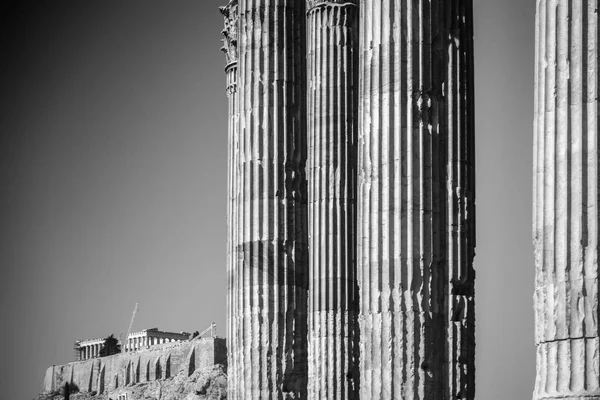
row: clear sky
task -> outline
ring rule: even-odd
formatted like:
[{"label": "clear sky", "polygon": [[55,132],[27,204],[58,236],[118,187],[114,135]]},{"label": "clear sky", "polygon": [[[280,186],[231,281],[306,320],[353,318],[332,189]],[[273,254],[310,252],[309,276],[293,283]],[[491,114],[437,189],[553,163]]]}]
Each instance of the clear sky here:
[{"label": "clear sky", "polygon": [[[156,327],[174,331],[202,330],[214,321],[221,336],[225,334],[225,298],[227,132],[224,59],[219,50],[222,19],[216,7],[226,0],[136,0],[36,1],[6,1],[0,7],[0,245],[0,342],[4,346],[0,366],[0,397],[8,399],[31,399],[40,391],[46,367],[71,361],[73,340],[126,332],[135,302],[140,304],[133,330]],[[533,337],[533,261],[531,239],[531,200],[534,19],[534,0],[475,0],[477,183],[477,399],[531,398],[535,360]]]}]

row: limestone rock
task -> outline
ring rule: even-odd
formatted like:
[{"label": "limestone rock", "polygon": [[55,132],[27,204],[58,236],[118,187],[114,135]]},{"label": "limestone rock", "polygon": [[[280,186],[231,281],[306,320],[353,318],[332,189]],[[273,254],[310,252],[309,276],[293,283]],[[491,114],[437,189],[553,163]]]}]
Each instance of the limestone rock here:
[{"label": "limestone rock", "polygon": [[[182,372],[171,378],[125,386],[113,392],[100,394],[93,392],[72,393],[69,398],[73,400],[104,400],[115,399],[118,394],[127,393],[127,400],[225,400],[227,396],[227,377],[223,365],[216,365],[212,367],[199,369],[189,376]],[[61,389],[52,393],[44,393],[33,400],[64,400]]]}]

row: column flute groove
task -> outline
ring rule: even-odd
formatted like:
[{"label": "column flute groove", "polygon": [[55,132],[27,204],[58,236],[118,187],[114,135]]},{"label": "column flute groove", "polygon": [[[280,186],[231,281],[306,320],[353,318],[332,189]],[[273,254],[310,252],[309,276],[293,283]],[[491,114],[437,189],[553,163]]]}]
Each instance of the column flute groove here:
[{"label": "column flute groove", "polygon": [[597,0],[539,0],[537,4],[536,20],[535,89],[533,196],[533,238],[536,274],[534,299],[535,321],[535,338],[537,349],[534,399],[600,399],[600,376],[598,284],[598,107],[598,32]]},{"label": "column flute groove", "polygon": [[[219,8],[224,18],[223,45],[221,49],[225,53],[226,63],[225,71],[226,75],[226,91],[228,102],[228,171],[227,194],[227,277],[228,281],[227,304],[227,313],[228,320],[227,329],[228,345],[231,350],[240,346],[240,335],[239,322],[235,317],[237,312],[238,296],[240,289],[238,275],[236,274],[237,256],[235,245],[237,238],[237,231],[239,211],[237,199],[239,195],[238,189],[239,175],[237,168],[239,161],[239,128],[238,77],[238,0],[230,0],[228,4]],[[228,377],[235,382],[243,369],[238,357],[233,357],[233,352],[228,350]]]},{"label": "column flute groove", "polygon": [[475,215],[472,19],[472,0],[422,0],[418,1],[362,0],[360,22],[360,65],[358,163],[358,213],[357,266],[360,295],[360,398],[395,399],[474,399],[474,282]]},{"label": "column flute groove", "polygon": [[307,0],[307,82],[308,158],[307,173],[309,185],[309,232],[310,266],[308,395],[308,399],[358,399],[359,388],[358,305],[358,289],[356,279],[356,155],[358,95],[358,0]]},{"label": "column flute groove", "polygon": [[237,87],[235,105],[238,117],[230,146],[230,184],[229,249],[229,330],[231,337],[229,348],[230,373],[228,379],[228,399],[273,399],[306,398],[307,372],[307,307],[308,285],[307,186],[305,170],[307,153],[304,88],[305,82],[305,3],[289,0],[240,0],[236,2],[237,19]]}]

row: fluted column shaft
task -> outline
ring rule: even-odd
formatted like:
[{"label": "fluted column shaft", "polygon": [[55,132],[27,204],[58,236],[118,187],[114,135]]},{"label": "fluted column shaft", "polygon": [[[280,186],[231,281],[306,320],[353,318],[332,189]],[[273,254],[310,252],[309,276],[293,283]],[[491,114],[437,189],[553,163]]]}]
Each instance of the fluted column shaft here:
[{"label": "fluted column shaft", "polygon": [[533,235],[535,251],[536,286],[534,298],[537,356],[537,373],[533,399],[600,399],[600,377],[598,285],[598,225],[599,221],[598,164],[598,0],[575,0],[571,1],[539,0],[537,4],[536,25],[536,72],[534,146]]},{"label": "fluted column shaft", "polygon": [[[226,70],[227,78],[227,91],[229,107],[228,176],[228,244],[228,256],[227,260],[228,276],[228,293],[227,297],[228,317],[227,333],[228,345],[231,349],[238,348],[240,341],[241,327],[235,325],[234,315],[236,302],[239,294],[232,288],[236,288],[236,268],[238,261],[238,256],[235,245],[237,236],[239,208],[235,193],[238,182],[238,175],[233,172],[238,161],[239,143],[239,110],[237,94],[237,62],[228,65]],[[235,382],[238,378],[238,373],[243,370],[239,357],[235,357],[233,351],[228,351],[228,377]]]},{"label": "fluted column shaft", "polygon": [[229,319],[233,341],[230,348],[230,375],[228,379],[228,399],[277,399],[306,397],[307,362],[306,339],[307,329],[308,254],[307,223],[307,186],[305,174],[307,146],[306,142],[304,84],[305,8],[303,2],[290,0],[240,0],[238,4],[239,21],[238,68],[239,139],[230,156],[232,212],[230,227],[234,265],[231,265]]},{"label": "fluted column shaft", "polygon": [[362,0],[360,24],[359,166],[357,267],[360,292],[361,399],[474,399],[474,272],[472,266],[475,245],[472,8],[472,0],[432,0],[426,1]]},{"label": "fluted column shaft", "polygon": [[356,251],[356,155],[358,96],[358,7],[356,2],[322,1],[308,0],[307,5],[307,20],[308,130],[309,234],[310,264],[308,398],[316,400],[327,399],[357,399],[359,387],[358,306],[355,257]]}]

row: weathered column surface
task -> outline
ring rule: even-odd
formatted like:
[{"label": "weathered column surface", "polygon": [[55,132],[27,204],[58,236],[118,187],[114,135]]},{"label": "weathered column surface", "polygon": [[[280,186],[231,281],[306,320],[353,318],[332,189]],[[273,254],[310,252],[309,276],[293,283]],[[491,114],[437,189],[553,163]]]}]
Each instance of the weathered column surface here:
[{"label": "weathered column surface", "polygon": [[228,282],[227,305],[227,315],[228,321],[227,328],[228,348],[228,379],[234,382],[238,379],[238,375],[243,369],[240,357],[232,350],[237,348],[241,345],[240,328],[235,325],[236,321],[234,315],[239,311],[236,307],[239,294],[235,279],[237,270],[238,258],[236,247],[237,234],[241,221],[237,220],[239,213],[237,188],[239,174],[236,167],[239,162],[239,106],[237,93],[238,69],[238,25],[239,21],[238,6],[238,0],[230,0],[228,4],[219,8],[224,18],[223,45],[221,49],[224,53],[226,58],[226,91],[228,102],[228,166],[227,199],[227,276]]},{"label": "weathered column surface", "polygon": [[535,252],[536,286],[534,298],[537,356],[537,374],[533,399],[600,399],[600,377],[598,283],[598,225],[599,221],[598,162],[598,0],[557,1],[539,0],[537,4],[536,27],[536,75],[534,149],[533,234]]},{"label": "weathered column surface", "polygon": [[228,399],[263,399],[306,398],[307,362],[307,299],[308,283],[307,186],[305,172],[307,154],[304,86],[305,2],[290,0],[238,0],[238,73],[239,137],[230,155],[231,175],[230,195],[232,200],[229,234],[232,241],[229,290],[229,328],[231,336]]},{"label": "weathered column surface", "polygon": [[434,0],[426,1],[362,0],[360,24],[359,174],[358,207],[358,276],[360,296],[361,399],[474,399],[474,272],[472,267],[475,243],[475,227],[472,16],[472,0]]},{"label": "weathered column surface", "polygon": [[315,400],[328,399],[357,399],[359,387],[358,306],[358,289],[356,279],[356,146],[358,122],[358,0],[307,0],[307,10],[308,140],[309,158],[307,170],[309,189],[309,243],[310,263],[308,397]]}]

